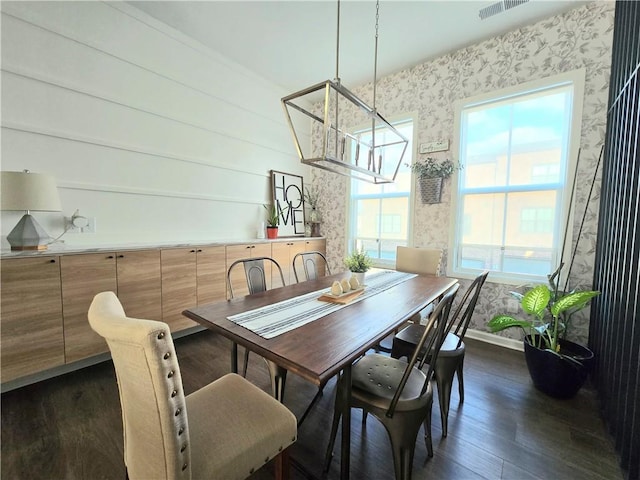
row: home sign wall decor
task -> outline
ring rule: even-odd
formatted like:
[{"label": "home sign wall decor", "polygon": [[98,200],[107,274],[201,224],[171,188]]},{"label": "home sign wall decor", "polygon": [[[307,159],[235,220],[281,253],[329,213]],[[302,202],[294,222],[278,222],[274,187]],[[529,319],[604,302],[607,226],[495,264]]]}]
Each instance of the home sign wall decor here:
[{"label": "home sign wall decor", "polygon": [[303,197],[303,177],[273,170],[271,172],[273,201],[280,215],[279,236],[297,236],[304,235],[305,231],[305,221]]}]

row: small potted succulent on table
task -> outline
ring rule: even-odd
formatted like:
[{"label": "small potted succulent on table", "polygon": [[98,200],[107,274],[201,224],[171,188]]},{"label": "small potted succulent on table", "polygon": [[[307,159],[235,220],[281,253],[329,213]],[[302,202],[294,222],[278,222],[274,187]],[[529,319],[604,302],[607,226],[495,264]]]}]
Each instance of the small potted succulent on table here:
[{"label": "small potted succulent on table", "polygon": [[344,259],[344,264],[359,281],[360,285],[364,285],[364,279],[365,273],[373,266],[373,261],[364,250],[361,251],[357,250]]}]

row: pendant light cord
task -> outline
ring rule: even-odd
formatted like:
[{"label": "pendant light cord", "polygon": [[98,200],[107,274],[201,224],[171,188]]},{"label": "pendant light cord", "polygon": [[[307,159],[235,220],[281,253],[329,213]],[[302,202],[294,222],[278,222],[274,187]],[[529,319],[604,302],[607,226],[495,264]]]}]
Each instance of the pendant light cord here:
[{"label": "pendant light cord", "polygon": [[337,0],[337,20],[336,43],[336,74],[335,79],[339,84],[339,57],[340,35],[340,0]]},{"label": "pendant light cord", "polygon": [[376,111],[376,90],[377,68],[378,46],[378,40],[379,18],[379,0],[377,0],[376,3],[375,31],[375,36],[374,59],[374,64],[373,87],[373,110]]}]

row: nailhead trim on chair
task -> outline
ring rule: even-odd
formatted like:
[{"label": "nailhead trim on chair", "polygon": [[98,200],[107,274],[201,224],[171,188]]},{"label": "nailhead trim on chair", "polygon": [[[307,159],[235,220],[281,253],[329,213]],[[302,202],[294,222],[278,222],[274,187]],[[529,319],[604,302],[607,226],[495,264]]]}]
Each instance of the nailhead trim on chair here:
[{"label": "nailhead trim on chair", "polygon": [[[184,472],[188,467],[188,462],[184,461],[186,455],[188,455],[187,449],[188,447],[188,442],[183,442],[180,448],[180,453],[183,457],[183,463],[181,469]],[[179,386],[174,384],[173,386],[169,386],[169,395],[171,399],[175,399],[174,402],[182,399],[178,395],[178,390]],[[176,405],[176,409],[174,415],[176,417],[180,416],[184,407],[183,405]],[[157,336],[158,341],[167,341],[165,332],[159,332]],[[181,425],[176,432],[178,437],[182,436],[185,431],[185,426]],[[170,369],[167,374],[167,378],[170,379],[174,378],[176,370]],[[170,352],[166,352],[163,356],[164,360],[170,360],[172,356]]]}]

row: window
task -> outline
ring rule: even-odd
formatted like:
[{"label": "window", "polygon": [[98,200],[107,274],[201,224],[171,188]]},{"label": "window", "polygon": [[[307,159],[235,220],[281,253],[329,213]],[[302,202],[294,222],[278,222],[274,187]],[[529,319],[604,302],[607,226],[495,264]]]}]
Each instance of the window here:
[{"label": "window", "polygon": [[[349,229],[349,251],[364,249],[377,265],[395,265],[396,246],[406,246],[408,242],[411,222],[411,204],[410,200],[412,179],[410,169],[404,163],[411,163],[413,128],[413,120],[405,120],[398,122],[392,122],[395,128],[409,139],[409,143],[394,183],[377,185],[354,179],[351,179],[349,209],[350,214]],[[383,155],[383,173],[391,176],[397,163],[393,165],[385,163]],[[392,148],[403,148],[399,147],[387,147],[387,152]]]},{"label": "window", "polygon": [[459,158],[464,167],[459,173],[453,208],[455,218],[451,249],[450,274],[472,275],[485,268],[494,272],[493,278],[506,281],[535,280],[541,281],[559,265],[571,186],[569,175],[573,170],[578,144],[584,71],[578,71],[495,94],[467,100],[457,104]]}]

